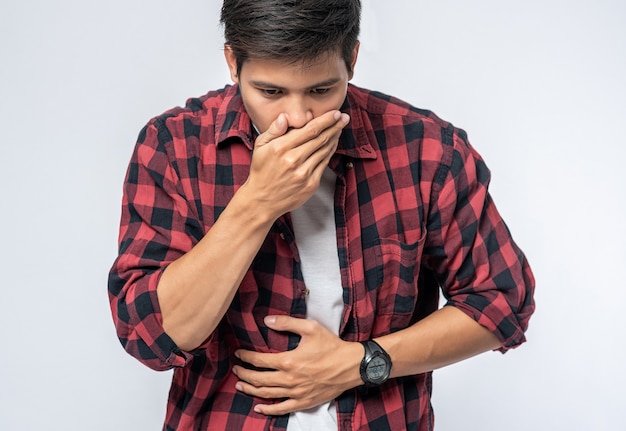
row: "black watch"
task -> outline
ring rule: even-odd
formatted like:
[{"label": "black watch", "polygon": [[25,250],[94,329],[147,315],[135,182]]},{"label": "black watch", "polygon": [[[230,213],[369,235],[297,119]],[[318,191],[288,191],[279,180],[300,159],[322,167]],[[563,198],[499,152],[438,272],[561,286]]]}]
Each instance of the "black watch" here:
[{"label": "black watch", "polygon": [[384,383],[390,376],[392,364],[390,356],[385,352],[379,344],[371,340],[363,341],[360,343],[364,346],[365,352],[360,367],[360,374],[363,381],[367,386],[375,386]]}]

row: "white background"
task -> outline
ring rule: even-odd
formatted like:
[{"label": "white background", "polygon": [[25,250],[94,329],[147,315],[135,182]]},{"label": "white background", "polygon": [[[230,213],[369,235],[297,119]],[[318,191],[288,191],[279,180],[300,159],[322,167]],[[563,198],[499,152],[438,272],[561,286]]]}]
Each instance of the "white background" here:
[{"label": "white background", "polygon": [[[362,48],[354,83],[396,95],[465,129],[493,172],[492,193],[515,238],[529,258],[537,279],[537,310],[527,334],[529,343],[505,355],[492,352],[435,373],[434,403],[438,430],[619,430],[626,425],[625,325],[622,312],[626,299],[624,273],[626,262],[624,148],[626,53],[626,3],[616,0],[531,0],[523,2],[444,0],[434,1],[364,0]],[[123,176],[138,132],[151,116],[229,82],[220,49],[222,38],[218,22],[219,1],[197,0],[163,1],[24,0],[0,2],[0,254],[0,430],[158,430],[162,425],[170,374],[152,372],[124,353],[115,336],[106,293],[107,272],[115,256]]]}]

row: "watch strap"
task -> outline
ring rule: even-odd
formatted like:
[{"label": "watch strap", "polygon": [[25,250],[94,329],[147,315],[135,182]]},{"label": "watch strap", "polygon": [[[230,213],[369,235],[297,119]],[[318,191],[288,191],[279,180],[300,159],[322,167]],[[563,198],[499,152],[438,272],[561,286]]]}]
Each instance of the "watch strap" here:
[{"label": "watch strap", "polygon": [[375,356],[379,356],[383,357],[388,365],[388,376],[391,370],[391,358],[383,348],[376,342],[372,340],[360,341],[364,348],[364,356],[361,362],[360,369],[360,375],[366,386],[375,386],[380,384],[387,380],[388,377],[379,382],[372,382],[367,375],[367,367],[369,363]]}]

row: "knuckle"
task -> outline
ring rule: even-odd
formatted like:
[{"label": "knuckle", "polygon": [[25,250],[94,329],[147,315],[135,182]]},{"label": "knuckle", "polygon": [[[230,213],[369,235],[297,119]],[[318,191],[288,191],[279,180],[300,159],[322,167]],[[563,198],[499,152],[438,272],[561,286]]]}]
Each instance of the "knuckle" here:
[{"label": "knuckle", "polygon": [[[292,357],[290,356],[285,356],[281,361],[281,368],[288,371],[292,370],[294,367],[295,363]],[[292,379],[293,377],[294,376],[288,375],[284,378],[288,379]]]},{"label": "knuckle", "polygon": [[257,392],[256,395],[262,398],[271,398],[272,396],[271,392],[270,390],[266,388],[263,388],[256,391]]},{"label": "knuckle", "polygon": [[276,158],[281,157],[286,153],[284,146],[277,144],[279,143],[274,143],[270,146],[271,150],[271,154]]},{"label": "knuckle", "polygon": [[262,386],[260,380],[255,376],[249,376],[246,380],[248,384],[249,384],[255,387],[259,387]]},{"label": "knuckle", "polygon": [[295,181],[300,184],[304,184],[304,188],[306,189],[310,188],[309,181],[309,174],[302,169],[298,170],[295,170],[293,174],[294,178]]},{"label": "knuckle", "polygon": [[314,194],[315,190],[315,188],[314,187],[307,183],[302,182],[301,181],[302,185],[299,189],[299,194],[304,198],[309,197]]},{"label": "knuckle", "polygon": [[318,145],[318,147],[322,148],[326,146],[329,142],[331,137],[332,136],[327,133],[322,133],[321,135],[317,136],[316,140]]},{"label": "knuckle", "polygon": [[286,385],[291,388],[296,388],[300,382],[299,378],[298,378],[292,373],[287,376],[286,375],[285,381]]},{"label": "knuckle", "polygon": [[308,319],[304,322],[308,331],[313,332],[317,330],[321,325],[320,324],[317,320],[312,319]]},{"label": "knuckle", "polygon": [[305,125],[305,129],[308,135],[315,137],[319,136],[322,130],[314,123],[316,122],[310,122]]},{"label": "knuckle", "polygon": [[330,134],[330,130],[329,133],[325,133],[321,135],[322,143],[325,145],[329,143],[333,139],[335,135],[331,133]]},{"label": "knuckle", "polygon": [[302,387],[297,387],[299,388],[295,388],[292,392],[292,398],[302,399],[306,398],[309,394],[309,392],[306,388]]},{"label": "knuckle", "polygon": [[296,157],[293,155],[288,155],[290,154],[283,156],[283,160],[287,167],[288,166],[289,168],[293,168],[298,165],[298,161]]},{"label": "knuckle", "polygon": [[273,123],[267,128],[265,133],[270,137],[272,138],[276,138],[280,136],[280,133],[276,124],[274,123]]}]

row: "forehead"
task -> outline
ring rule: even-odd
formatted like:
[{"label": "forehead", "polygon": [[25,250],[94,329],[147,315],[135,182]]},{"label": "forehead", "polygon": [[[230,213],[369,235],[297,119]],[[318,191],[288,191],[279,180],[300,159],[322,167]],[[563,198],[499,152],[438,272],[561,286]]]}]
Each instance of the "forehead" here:
[{"label": "forehead", "polygon": [[339,81],[343,79],[347,79],[348,72],[345,64],[341,57],[337,54],[332,53],[310,61],[289,62],[289,61],[252,58],[247,59],[243,64],[240,73],[241,79],[253,83],[264,83],[287,88],[290,87],[306,87],[329,81]]}]

